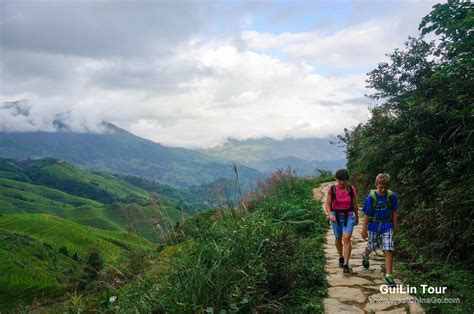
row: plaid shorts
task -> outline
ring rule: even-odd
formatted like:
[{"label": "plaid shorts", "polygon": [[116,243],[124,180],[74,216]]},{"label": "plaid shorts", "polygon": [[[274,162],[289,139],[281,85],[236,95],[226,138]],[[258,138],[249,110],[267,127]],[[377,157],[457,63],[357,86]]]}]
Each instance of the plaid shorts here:
[{"label": "plaid shorts", "polygon": [[369,250],[373,251],[377,248],[380,247],[378,240],[380,241],[381,246],[384,252],[385,251],[394,251],[393,229],[389,229],[384,233],[379,235],[379,239],[378,238],[377,240],[377,232],[368,231],[368,246]]}]

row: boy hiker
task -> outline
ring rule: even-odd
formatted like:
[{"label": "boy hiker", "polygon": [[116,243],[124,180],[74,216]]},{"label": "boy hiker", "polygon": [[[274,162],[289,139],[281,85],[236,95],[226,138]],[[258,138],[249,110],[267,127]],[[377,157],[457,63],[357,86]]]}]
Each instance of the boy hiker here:
[{"label": "boy hiker", "polygon": [[362,264],[367,270],[369,267],[369,256],[372,251],[381,246],[385,254],[385,259],[386,269],[385,280],[389,286],[394,287],[396,284],[392,276],[392,269],[394,246],[393,235],[397,232],[398,226],[398,202],[395,192],[388,190],[389,180],[389,174],[382,173],[377,175],[375,182],[376,190],[371,190],[366,199],[362,210],[366,215],[363,222],[361,235],[364,239],[368,239],[368,244],[364,253],[360,253],[362,258]]},{"label": "boy hiker", "polygon": [[351,254],[351,237],[354,226],[358,224],[359,220],[358,213],[358,207],[355,187],[348,184],[349,174],[346,169],[340,169],[335,173],[337,184],[332,185],[328,191],[328,195],[326,201],[326,211],[331,221],[332,227],[335,237],[335,245],[339,255],[339,266],[343,269],[343,273],[348,274],[352,273],[348,265]]}]

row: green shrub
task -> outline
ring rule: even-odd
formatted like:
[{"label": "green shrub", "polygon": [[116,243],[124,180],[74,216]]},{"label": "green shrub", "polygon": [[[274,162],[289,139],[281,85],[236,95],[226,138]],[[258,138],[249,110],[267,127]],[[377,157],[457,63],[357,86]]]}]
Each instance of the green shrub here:
[{"label": "green shrub", "polygon": [[250,312],[255,311],[282,312],[319,312],[323,311],[322,300],[326,290],[323,246],[326,227],[323,213],[319,205],[313,200],[312,189],[320,182],[313,180],[303,180],[280,174],[265,185],[265,192],[258,195],[249,205],[249,213],[239,212],[233,215],[225,211],[214,211],[195,215],[178,227],[179,241],[192,240],[192,245],[187,245],[183,250],[173,250],[173,254],[163,254],[155,275],[149,274],[120,290],[117,307],[122,311],[187,313],[202,312],[216,313],[223,310],[229,312]]}]

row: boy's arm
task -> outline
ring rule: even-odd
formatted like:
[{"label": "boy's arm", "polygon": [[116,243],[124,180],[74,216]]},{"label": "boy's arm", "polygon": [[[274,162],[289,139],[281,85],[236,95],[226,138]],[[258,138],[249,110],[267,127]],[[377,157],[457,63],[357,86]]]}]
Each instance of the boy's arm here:
[{"label": "boy's arm", "polygon": [[392,212],[392,217],[393,229],[394,233],[397,233],[398,229],[398,215],[399,205],[398,201],[397,196],[394,192],[393,194],[393,201],[394,209]]},{"label": "boy's arm", "polygon": [[363,239],[367,239],[368,237],[367,227],[368,221],[368,216],[366,215],[365,214],[363,222],[362,227],[361,235]]},{"label": "boy's arm", "polygon": [[392,211],[392,215],[393,229],[394,233],[397,233],[398,229],[398,210],[394,210]]},{"label": "boy's arm", "polygon": [[370,211],[371,205],[370,198],[370,194],[366,199],[364,203],[364,206],[362,210],[365,213],[363,222],[362,227],[361,235],[363,239],[367,239],[368,237],[367,226],[368,228],[368,217],[367,212]]}]

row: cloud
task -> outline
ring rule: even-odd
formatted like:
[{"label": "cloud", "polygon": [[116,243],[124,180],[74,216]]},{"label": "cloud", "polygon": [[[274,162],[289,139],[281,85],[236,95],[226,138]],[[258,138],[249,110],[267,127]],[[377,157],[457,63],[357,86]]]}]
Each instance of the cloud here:
[{"label": "cloud", "polygon": [[[297,32],[284,32],[276,34],[269,32],[261,32],[250,30],[242,32],[242,38],[248,49],[260,52],[277,51],[284,53],[287,57],[299,60],[303,60],[317,68],[321,67],[328,68],[331,73],[340,73],[349,70],[368,70],[384,59],[384,55],[397,47],[401,47],[408,35],[417,35],[417,28],[421,18],[435,2],[429,1],[412,1],[389,6],[384,9],[392,11],[390,15],[379,15],[366,19],[352,17],[352,23],[336,30],[319,27],[309,31]],[[364,10],[367,2],[360,1],[353,6],[354,13]]]},{"label": "cloud", "polygon": [[2,1],[3,20],[2,25],[2,46],[11,49],[22,51],[31,51],[55,54],[99,58],[131,56],[143,56],[169,54],[169,48],[189,39],[192,34],[196,33],[203,22],[198,12],[197,3],[190,1],[182,2],[124,1],[12,1]]},{"label": "cloud", "polygon": [[[339,3],[334,6],[338,11],[326,14],[332,7],[322,4],[301,3],[287,12],[285,6],[277,3],[219,3],[131,1],[1,1],[0,35],[1,62],[0,73],[0,129],[18,131],[55,130],[55,122],[60,121],[73,131],[102,131],[102,121],[108,121],[139,135],[172,146],[201,147],[219,144],[229,137],[240,139],[263,137],[322,137],[336,134],[367,119],[370,102],[363,97],[366,92],[365,73],[382,60],[383,54],[400,45],[409,33],[415,33],[418,20],[429,11],[429,3],[411,2],[379,6],[362,2],[354,7]],[[10,101],[27,99],[15,105]]]}]

